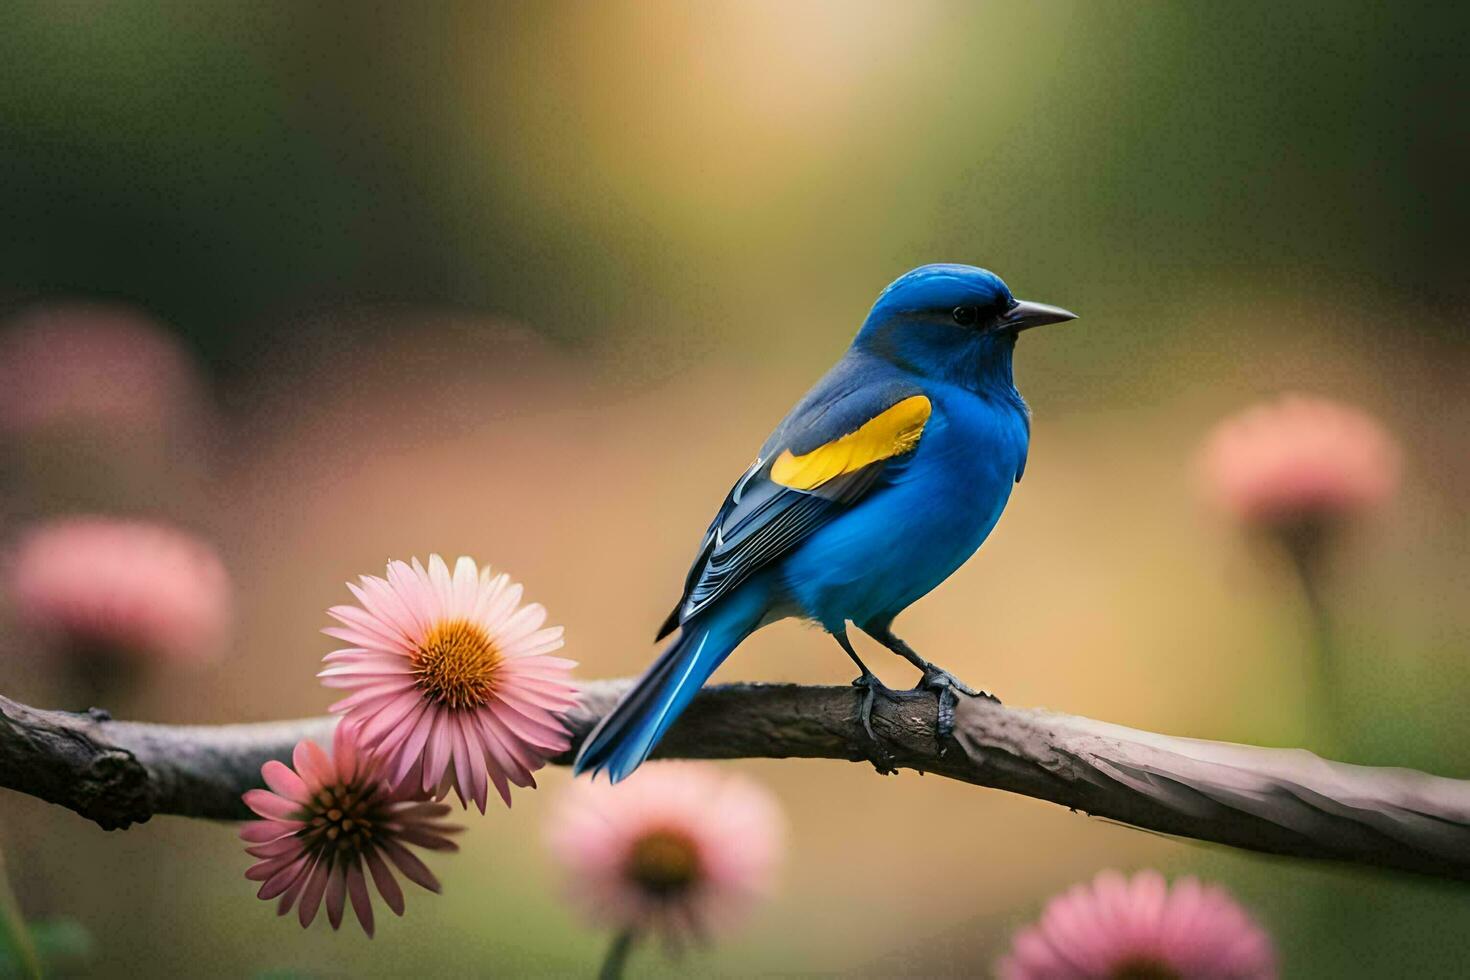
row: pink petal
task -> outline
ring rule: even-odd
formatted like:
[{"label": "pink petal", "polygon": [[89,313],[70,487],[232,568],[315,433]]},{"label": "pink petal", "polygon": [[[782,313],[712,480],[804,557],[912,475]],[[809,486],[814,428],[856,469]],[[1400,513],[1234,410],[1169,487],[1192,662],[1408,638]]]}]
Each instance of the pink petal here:
[{"label": "pink petal", "polygon": [[510,697],[512,692],[516,699],[554,713],[564,713],[579,702],[575,692],[569,689],[564,685],[545,682],[516,673],[511,679],[513,683],[508,682],[502,697]]},{"label": "pink petal", "polygon": [[579,666],[579,662],[571,659],[542,655],[537,655],[533,658],[527,657],[524,662],[517,665],[529,669],[534,668],[549,671],[571,671]]},{"label": "pink petal", "polygon": [[452,812],[452,807],[443,803],[416,800],[400,804],[401,808],[394,811],[395,822],[408,822],[430,820],[442,817]]},{"label": "pink petal", "polygon": [[286,854],[301,854],[301,842],[293,836],[287,836],[264,843],[255,845],[245,848],[246,852],[252,856],[265,859],[276,858]]},{"label": "pink petal", "polygon": [[447,566],[442,558],[436,554],[430,554],[428,572],[430,583],[438,600],[440,610],[447,616],[455,615],[453,608],[453,585]]},{"label": "pink petal", "polygon": [[351,690],[368,683],[379,684],[393,680],[396,675],[390,671],[371,674],[344,676],[324,676],[319,675],[322,686],[330,689],[341,690]]},{"label": "pink petal", "polygon": [[523,591],[522,586],[516,583],[509,583],[500,593],[494,602],[488,605],[484,613],[481,622],[493,629],[497,629],[508,614],[519,604]]},{"label": "pink petal", "polygon": [[[329,664],[352,663],[365,657],[388,656],[385,652],[369,650],[358,647],[349,647],[335,650],[323,656],[322,661]],[[406,654],[399,654],[400,657],[406,657]]]},{"label": "pink petal", "polygon": [[[374,616],[364,608],[348,605],[339,605],[329,609],[328,614],[349,628],[367,637],[373,638],[388,649],[398,649],[408,644],[409,638],[406,634],[383,619]],[[359,602],[363,601],[360,592],[349,584],[348,588],[353,591]]]},{"label": "pink petal", "polygon": [[330,858],[318,857],[313,867],[300,899],[298,910],[298,919],[303,928],[309,927],[316,915],[325,892],[330,871]]},{"label": "pink petal", "polygon": [[355,861],[348,867],[346,877],[347,888],[354,911],[365,934],[370,938],[374,935],[374,917],[369,894],[360,859]]},{"label": "pink petal", "polygon": [[386,903],[395,915],[402,916],[404,912],[404,897],[401,889],[377,849],[368,849],[365,855],[374,884]]},{"label": "pink petal", "polygon": [[459,851],[459,844],[447,838],[421,828],[405,827],[398,831],[397,836],[400,840],[429,850],[442,851]]},{"label": "pink petal", "polygon": [[250,867],[244,875],[248,880],[265,882],[271,878],[278,872],[296,862],[302,856],[299,847],[295,853],[290,853],[267,858]]},{"label": "pink petal", "polygon": [[432,892],[437,893],[441,891],[440,883],[423,862],[401,845],[391,839],[381,841],[380,846],[397,868],[410,880]]},{"label": "pink petal", "polygon": [[446,712],[436,712],[436,718],[426,746],[422,787],[425,792],[431,792],[442,780],[448,765],[451,750]]},{"label": "pink petal", "polygon": [[391,562],[388,568],[388,579],[395,597],[414,628],[410,636],[421,636],[432,627],[432,606],[433,590],[422,571],[416,572],[403,562]]},{"label": "pink petal", "polygon": [[329,874],[327,887],[325,893],[325,904],[329,922],[334,931],[339,929],[342,921],[345,906],[346,888],[346,877],[344,869],[339,865],[334,865]]},{"label": "pink petal", "polygon": [[292,820],[300,814],[301,810],[298,804],[262,789],[252,789],[243,794],[242,799],[249,808],[262,817],[280,820]]},{"label": "pink petal", "polygon": [[[392,641],[381,638],[376,633],[368,633],[353,627],[328,626],[319,630],[322,634],[349,645],[349,647],[333,651],[334,654],[345,654],[353,656],[367,656],[371,655],[394,656],[403,660],[409,652],[404,641]],[[334,659],[347,659],[340,656]]]},{"label": "pink petal", "polygon": [[433,706],[426,704],[409,735],[403,742],[398,750],[398,756],[391,775],[391,781],[396,785],[402,783],[415,763],[421,760],[427,740],[438,712]]},{"label": "pink petal", "polygon": [[333,732],[333,743],[332,758],[339,778],[349,781],[357,776],[359,759],[358,742],[358,734],[355,728],[344,721],[339,721]]},{"label": "pink petal", "polygon": [[280,896],[277,908],[277,915],[282,916],[286,915],[304,887],[307,880],[306,874],[302,873],[297,876]]},{"label": "pink petal", "polygon": [[328,756],[316,742],[310,739],[305,739],[297,744],[293,752],[293,762],[296,772],[306,781],[308,786],[314,789],[332,784],[337,781],[337,773]]},{"label": "pink petal", "polygon": [[373,657],[375,658],[356,658],[342,662],[338,662],[318,672],[318,678],[341,677],[383,676],[390,678],[395,675],[404,675],[411,676],[411,666],[405,658]]},{"label": "pink petal", "polygon": [[305,824],[300,820],[291,820],[268,819],[248,822],[242,826],[239,836],[245,841],[262,843],[279,839],[293,834]]},{"label": "pink petal", "polygon": [[439,804],[429,801],[414,801],[400,803],[392,815],[392,824],[405,827],[418,823],[431,823],[449,813],[454,808],[447,804]]},{"label": "pink petal", "polygon": [[469,748],[465,740],[462,727],[457,714],[451,713],[447,717],[450,744],[457,788],[463,801],[464,797],[472,795],[472,783]]},{"label": "pink petal", "polygon": [[507,682],[512,689],[519,691],[524,690],[533,692],[545,698],[553,698],[559,701],[558,708],[577,703],[579,699],[579,689],[571,682],[568,674],[558,670],[540,670],[532,666],[525,666],[512,661],[506,664]]},{"label": "pink petal", "polygon": [[412,679],[406,676],[404,678],[370,684],[359,688],[351,695],[331,705],[328,710],[335,713],[358,711],[370,713],[387,704],[403,693],[406,688],[412,685]]},{"label": "pink petal", "polygon": [[488,788],[487,767],[480,737],[477,728],[467,714],[461,713],[457,719],[459,730],[458,743],[464,746],[465,754],[470,766],[472,796],[482,814],[486,811]]},{"label": "pink petal", "polygon": [[508,576],[503,573],[492,576],[488,567],[482,571],[479,592],[474,606],[468,618],[487,627],[492,627],[496,624],[489,614],[498,602],[509,580]]},{"label": "pink petal", "polygon": [[545,655],[564,646],[564,632],[562,626],[542,630],[515,643],[512,649],[507,651],[507,656],[513,660]]},{"label": "pink petal", "polygon": [[522,775],[523,769],[515,760],[508,755],[503,744],[492,728],[487,727],[488,712],[477,712],[476,720],[480,727],[480,741],[489,757],[487,761],[487,774],[507,807],[512,805],[507,776],[519,786],[534,785],[534,781],[530,780],[529,773]]},{"label": "pink petal", "polygon": [[452,598],[449,610],[450,614],[456,618],[467,618],[473,609],[479,586],[479,575],[474,561],[462,556],[456,562],[452,577]]},{"label": "pink petal", "polygon": [[[487,775],[505,805],[510,808],[512,804],[509,784],[505,775],[498,767],[487,767]],[[516,784],[525,786],[524,782]],[[534,786],[534,780],[531,785]]]},{"label": "pink petal", "polygon": [[[562,718],[570,708],[578,704],[580,699],[574,689],[565,686],[560,693],[546,690],[541,684],[511,673],[497,689],[499,699],[511,704],[526,717],[549,726],[560,727]],[[554,699],[557,703],[555,707],[549,707],[543,702]],[[527,695],[535,691],[537,696],[533,698]]]},{"label": "pink petal", "polygon": [[304,803],[310,800],[311,794],[307,787],[298,775],[283,763],[277,760],[269,760],[262,768],[262,775],[267,785],[279,796],[298,803]]},{"label": "pink petal", "polygon": [[544,765],[544,759],[526,751],[526,746],[504,726],[498,713],[487,708],[478,713],[477,719],[480,723],[486,746],[491,750],[513,781],[519,776],[528,782],[516,782],[525,787],[531,780],[531,773]]},{"label": "pink petal", "polygon": [[[364,576],[360,581],[360,589],[348,586],[367,612],[401,634],[410,643],[424,631],[422,626],[403,598],[389,581],[373,576]],[[391,579],[394,574],[393,566],[400,563],[390,563],[388,570]]]},{"label": "pink petal", "polygon": [[[380,708],[373,714],[362,721],[359,731],[359,737],[364,744],[375,745],[385,738],[412,712],[422,709],[425,702],[420,693],[411,684],[406,685],[406,690]],[[400,734],[400,738],[406,736],[410,730],[405,725],[403,730]]]},{"label": "pink petal", "polygon": [[568,734],[549,712],[529,704],[519,703],[507,697],[503,699],[507,710],[495,712],[497,717],[505,727],[531,745],[560,752],[570,745]]},{"label": "pink petal", "polygon": [[310,858],[303,854],[294,862],[278,870],[264,882],[257,893],[257,897],[267,901],[285,892],[294,882],[305,877],[309,869]]},{"label": "pink petal", "polygon": [[509,644],[527,636],[540,628],[547,618],[547,612],[544,606],[539,603],[530,603],[520,609],[496,631]]}]

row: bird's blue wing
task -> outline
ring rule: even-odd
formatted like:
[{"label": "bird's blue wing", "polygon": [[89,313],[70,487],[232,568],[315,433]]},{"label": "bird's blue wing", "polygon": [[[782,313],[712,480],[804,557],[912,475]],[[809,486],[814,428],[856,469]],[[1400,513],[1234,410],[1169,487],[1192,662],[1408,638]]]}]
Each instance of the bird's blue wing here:
[{"label": "bird's blue wing", "polygon": [[753,464],[734,485],[708,529],[688,575],[682,597],[659,631],[660,640],[751,576],[791,550],[810,533],[859,500],[905,461],[918,441],[929,414],[929,402],[916,382],[906,376],[876,376],[846,361],[820,382],[776,429]]}]

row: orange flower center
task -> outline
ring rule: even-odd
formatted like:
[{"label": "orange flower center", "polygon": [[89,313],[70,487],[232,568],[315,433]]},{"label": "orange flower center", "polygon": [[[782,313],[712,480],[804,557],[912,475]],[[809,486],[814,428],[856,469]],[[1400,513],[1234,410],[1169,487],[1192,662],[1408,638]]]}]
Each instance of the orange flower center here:
[{"label": "orange flower center", "polygon": [[671,898],[686,891],[700,880],[702,873],[702,864],[697,846],[690,836],[678,830],[654,830],[634,842],[625,865],[625,870],[630,879],[655,898]]},{"label": "orange flower center", "polygon": [[1182,980],[1182,975],[1173,967],[1155,958],[1139,956],[1127,959],[1114,966],[1107,974],[1108,980]]},{"label": "orange flower center", "polygon": [[496,679],[503,658],[488,634],[479,626],[466,620],[454,620],[436,624],[418,645],[411,658],[411,666],[419,688],[429,700],[455,709],[477,707],[486,704],[494,694]]}]

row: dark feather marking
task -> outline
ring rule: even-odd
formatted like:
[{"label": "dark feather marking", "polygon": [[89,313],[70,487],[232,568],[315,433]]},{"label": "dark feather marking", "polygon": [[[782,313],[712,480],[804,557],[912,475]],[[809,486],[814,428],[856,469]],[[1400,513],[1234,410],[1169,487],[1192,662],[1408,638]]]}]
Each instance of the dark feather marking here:
[{"label": "dark feather marking", "polygon": [[861,355],[848,355],[856,360],[849,361],[845,373],[831,372],[784,419],[762,449],[756,464],[739,477],[706,531],[686,579],[681,599],[660,627],[657,639],[663,638],[756,573],[796,547],[808,535],[869,492],[879,480],[904,464],[905,457],[877,461],[853,472],[838,476],[809,491],[793,490],[769,480],[771,463],[783,450],[802,456],[853,431],[899,402],[924,390],[910,377],[879,376],[890,366],[866,362]]}]

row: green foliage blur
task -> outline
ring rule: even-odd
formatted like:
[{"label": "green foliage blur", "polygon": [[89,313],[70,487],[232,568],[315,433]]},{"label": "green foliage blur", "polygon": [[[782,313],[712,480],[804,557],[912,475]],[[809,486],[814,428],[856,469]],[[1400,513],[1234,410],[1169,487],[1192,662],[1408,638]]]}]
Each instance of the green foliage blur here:
[{"label": "green foliage blur", "polygon": [[607,335],[745,329],[766,296],[814,295],[844,330],[877,286],[912,264],[941,257],[993,265],[1034,292],[1095,297],[1091,312],[1128,306],[1146,330],[1184,284],[1212,283],[1243,303],[1313,289],[1389,314],[1394,331],[1451,330],[1467,299],[1464,270],[1463,13],[1456,5],[1307,3],[982,4],[438,4],[432,5],[57,3],[11,3],[0,35],[1,289],[15,299],[56,291],[105,293],[139,300],[188,335],[219,369],[240,368],[261,345],[279,342],[270,314],[342,303],[427,303],[507,313],[576,345],[614,343]]},{"label": "green foliage blur", "polygon": [[[837,356],[882,285],[924,261],[961,261],[993,268],[1022,296],[1077,310],[1078,322],[1022,341],[1017,380],[1037,413],[1031,467],[996,535],[962,573],[906,615],[916,647],[1004,697],[1176,734],[1302,745],[1304,610],[1281,561],[1198,513],[1189,461],[1219,416],[1288,388],[1324,392],[1376,412],[1405,444],[1405,493],[1393,512],[1345,541],[1330,583],[1352,712],[1346,758],[1470,778],[1470,454],[1465,43],[1470,7],[1422,2],[875,3],[871,2],[301,4],[10,0],[0,12],[0,315],[59,299],[117,299],[165,324],[201,363],[219,428],[197,447],[46,447],[4,460],[0,528],[69,507],[157,513],[211,533],[235,576],[241,610],[233,658],[214,669],[156,676],[115,710],[167,721],[254,720],[320,712],[321,612],[388,557],[467,552],[509,570],[552,610],[587,678],[636,672],[711,509],[787,405]],[[1287,977],[1463,976],[1470,961],[1470,891],[1442,883],[1279,860],[1150,837],[1026,800],[836,763],[748,762],[788,805],[794,851],[783,892],[744,933],[681,962],[640,954],[638,975],[980,975],[1050,895],[1106,867],[1198,874],[1227,884],[1277,937]],[[446,896],[416,895],[376,939],[298,928],[255,899],[234,828],[168,819],[110,835],[34,800],[0,799],[0,825],[19,903],[32,920],[76,920],[91,949],[65,976],[591,975],[605,942],[567,910],[539,846],[539,820],[567,774],[553,771],[511,811],[470,818],[463,855],[437,862]],[[745,647],[720,677],[841,683],[849,667],[820,635],[780,626]],[[1,647],[0,691],[42,700],[47,689]]]}]

